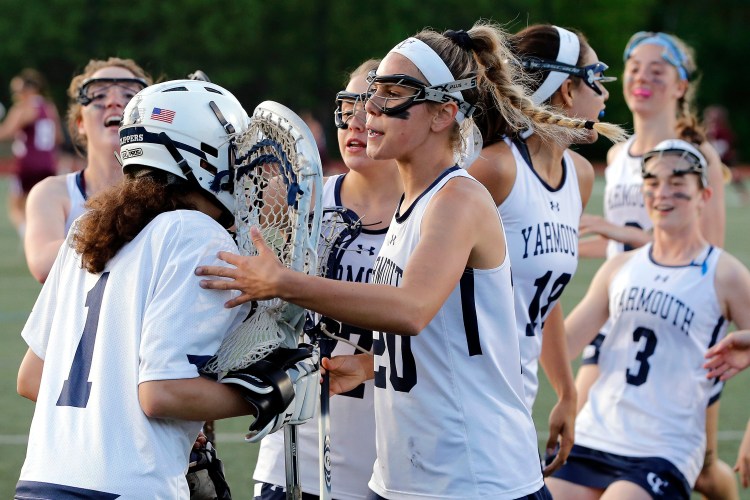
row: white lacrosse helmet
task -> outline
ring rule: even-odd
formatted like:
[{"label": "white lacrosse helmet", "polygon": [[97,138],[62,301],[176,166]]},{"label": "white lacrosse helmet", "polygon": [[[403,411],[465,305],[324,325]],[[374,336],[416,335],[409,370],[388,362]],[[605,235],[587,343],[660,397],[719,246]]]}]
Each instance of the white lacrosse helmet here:
[{"label": "white lacrosse helmet", "polygon": [[708,163],[698,147],[690,143],[680,139],[669,139],[661,142],[653,149],[645,153],[641,159],[641,165],[642,175],[646,176],[646,165],[648,161],[654,158],[660,158],[663,156],[675,156],[686,162],[686,168],[680,172],[685,173],[694,173],[699,175],[703,187],[708,187]]},{"label": "white lacrosse helmet", "polygon": [[137,166],[146,166],[171,173],[180,178],[195,182],[232,215],[235,203],[233,193],[235,150],[234,137],[247,129],[249,118],[239,101],[227,90],[211,82],[195,80],[175,80],[149,86],[136,94],[126,106],[119,131],[120,143],[120,156],[124,173]]}]

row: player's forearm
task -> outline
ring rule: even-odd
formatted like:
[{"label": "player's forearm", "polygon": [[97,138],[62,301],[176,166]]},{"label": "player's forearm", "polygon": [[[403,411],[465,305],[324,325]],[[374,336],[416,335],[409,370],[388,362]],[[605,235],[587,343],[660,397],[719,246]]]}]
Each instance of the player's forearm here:
[{"label": "player's forearm", "polygon": [[40,358],[29,348],[26,353],[19,369],[17,380],[17,390],[18,394],[32,401],[36,402],[38,396],[44,364],[44,361]]},{"label": "player's forearm", "polygon": [[45,282],[53,265],[60,248],[64,242],[64,239],[48,242],[42,246],[31,243],[25,245],[27,262],[28,267],[33,277],[41,283]]},{"label": "player's forearm", "polygon": [[571,401],[575,404],[576,394],[575,384],[571,366],[567,353],[567,341],[564,327],[562,311],[559,302],[548,317],[544,327],[542,348],[540,362],[549,380],[559,399]]},{"label": "player's forearm", "polygon": [[282,299],[346,323],[363,328],[405,335],[416,335],[426,326],[438,310],[430,307],[426,300],[418,301],[416,295],[395,286],[347,282],[309,276],[290,272],[284,280],[279,284],[277,292]]},{"label": "player's forearm", "polygon": [[151,381],[140,383],[139,388],[139,400],[144,413],[150,418],[169,418],[200,421],[221,419],[251,414],[255,411],[251,405],[244,400],[236,388],[201,377],[195,378]]},{"label": "player's forearm", "polygon": [[572,361],[578,357],[586,346],[591,343],[599,332],[599,328],[594,325],[603,325],[606,317],[601,321],[595,318],[591,318],[586,311],[579,311],[580,303],[568,316],[564,322],[564,328],[568,361]]},{"label": "player's forearm", "polygon": [[608,240],[600,236],[596,235],[597,236],[584,237],[579,240],[578,250],[579,252],[579,257],[584,258],[606,258],[606,249]]}]

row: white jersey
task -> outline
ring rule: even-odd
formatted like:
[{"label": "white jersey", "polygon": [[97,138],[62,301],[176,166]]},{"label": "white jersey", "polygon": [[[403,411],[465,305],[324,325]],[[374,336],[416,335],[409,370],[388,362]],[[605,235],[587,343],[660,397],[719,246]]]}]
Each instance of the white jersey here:
[{"label": "white jersey", "polygon": [[82,181],[83,171],[76,172],[73,172],[66,175],[66,184],[68,195],[70,202],[70,210],[65,222],[65,234],[67,234],[74,221],[86,211],[85,206],[86,198]]},{"label": "white jersey", "polygon": [[652,244],[637,250],[615,275],[609,287],[609,308],[612,321],[611,328],[603,343],[599,359],[600,376],[590,390],[588,401],[576,419],[576,443],[593,449],[630,457],[660,457],[669,461],[684,475],[690,485],[694,484],[703,464],[705,448],[705,411],[713,386],[703,367],[705,351],[725,335],[727,327],[715,290],[716,265],[721,253],[720,249],[709,247],[695,263],[685,266],[661,266],[651,259]]},{"label": "white jersey", "polygon": [[197,378],[199,368],[215,353],[226,332],[248,312],[245,307],[227,309],[222,305],[237,293],[200,289],[194,270],[198,265],[220,265],[217,251],[238,251],[229,234],[207,215],[189,209],[160,214],[132,241],[124,246],[98,275],[81,269],[80,256],[70,247],[73,231],[69,234],[21,334],[33,352],[45,362],[26,455],[17,489],[21,498],[56,498],[189,499],[186,477],[189,455],[202,422],[146,417],[139,404],[138,385],[146,381]]},{"label": "white jersey", "polygon": [[526,403],[530,410],[533,406],[539,384],[537,372],[542,343],[542,328],[547,317],[558,301],[564,289],[575,273],[578,263],[578,228],[583,206],[575,166],[568,152],[564,152],[562,164],[563,174],[561,184],[556,188],[552,188],[541,178],[516,144],[506,139],[516,161],[516,178],[510,194],[498,208],[504,226],[511,261],[514,291],[516,323],[519,338]]},{"label": "white jersey", "polygon": [[[369,380],[353,390],[330,399],[331,437],[331,466],[332,496],[338,500],[359,499],[365,498],[368,493],[367,483],[371,476],[376,454],[375,449],[375,419],[373,405],[373,381]],[[363,228],[361,233],[349,246],[336,273],[336,278],[343,281],[358,282],[368,282],[372,273],[372,267],[384,240],[387,229],[373,231]],[[318,416],[317,411],[312,420],[298,427],[298,451],[302,492],[319,495],[319,471]],[[257,481],[278,485],[286,485],[283,434],[279,432],[267,436],[262,441],[253,478]],[[321,207],[342,206],[340,191],[345,175],[338,175],[328,179],[323,189]],[[344,324],[340,336],[353,342],[369,352],[372,347],[372,331]],[[343,342],[336,342],[332,355],[355,354],[355,348]]]},{"label": "white jersey", "polygon": [[[537,450],[537,438],[530,412],[525,404],[514,313],[509,257],[495,269],[466,269],[460,281],[427,327],[416,336],[403,336],[385,332],[374,332],[375,401],[377,458],[369,487],[381,497],[405,499],[447,498],[476,499],[513,499],[533,493],[543,486]],[[398,286],[409,259],[420,239],[421,221],[434,195],[450,180],[459,176],[472,178],[464,170],[454,167],[447,170],[404,212],[394,216],[375,266],[373,282]]]},{"label": "white jersey", "polygon": [[[605,168],[604,218],[608,221],[619,226],[630,226],[649,231],[653,225],[645,208],[641,190],[643,181],[641,171],[641,157],[630,155],[630,149],[636,137],[632,135],[620,149],[613,162]],[[607,247],[607,259],[632,248],[614,240],[609,240]]]}]

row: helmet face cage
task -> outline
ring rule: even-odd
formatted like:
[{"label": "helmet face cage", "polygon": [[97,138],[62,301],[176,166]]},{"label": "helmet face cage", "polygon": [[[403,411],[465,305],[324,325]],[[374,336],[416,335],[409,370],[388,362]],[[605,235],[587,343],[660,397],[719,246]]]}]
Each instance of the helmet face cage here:
[{"label": "helmet face cage", "polygon": [[602,62],[598,62],[581,67],[571,65],[557,61],[548,60],[534,57],[527,57],[522,59],[521,65],[526,69],[546,71],[555,71],[565,73],[582,79],[583,83],[593,90],[599,95],[603,94],[602,90],[596,82],[605,83],[616,81],[617,77],[608,76],[604,76],[604,72],[608,69],[608,65]]},{"label": "helmet face cage", "polygon": [[702,187],[708,187],[707,170],[707,164],[704,158],[687,149],[683,149],[678,146],[663,149],[659,149],[648,152],[642,156],[641,165],[642,177],[645,179],[654,177],[652,173],[647,172],[646,168],[647,162],[653,159],[659,159],[665,156],[675,157],[686,164],[686,168],[673,168],[673,175],[680,176],[688,174],[698,174]]},{"label": "helmet face cage", "polygon": [[[394,116],[402,113],[414,105],[427,101],[442,103],[450,101],[454,101],[467,118],[473,114],[476,106],[457,98],[450,93],[477,87],[477,81],[476,76],[443,84],[431,86],[415,78],[403,74],[385,75],[379,75],[373,70],[368,73],[367,80],[368,85],[367,94],[367,100],[372,102],[385,116]],[[393,86],[409,89],[412,93],[408,95],[388,94]]]},{"label": "helmet face cage", "polygon": [[366,120],[366,112],[364,108],[365,103],[368,97],[368,93],[363,93],[359,94],[345,91],[342,91],[336,94],[336,108],[334,114],[335,127],[344,130],[348,128],[348,124],[355,116],[363,122]]},{"label": "helmet face cage", "polygon": [[85,107],[106,97],[108,90],[112,87],[118,87],[126,98],[130,99],[149,85],[145,79],[135,78],[89,78],[83,81],[78,91],[77,102]]},{"label": "helmet face cage", "polygon": [[233,213],[235,204],[233,193],[236,151],[235,137],[246,129],[249,121],[248,115],[233,95],[218,85],[206,81],[182,80],[162,83],[147,88],[137,94],[126,107],[120,132],[120,153],[125,173],[131,168],[143,166],[165,171],[196,184],[223,208],[227,217]]}]

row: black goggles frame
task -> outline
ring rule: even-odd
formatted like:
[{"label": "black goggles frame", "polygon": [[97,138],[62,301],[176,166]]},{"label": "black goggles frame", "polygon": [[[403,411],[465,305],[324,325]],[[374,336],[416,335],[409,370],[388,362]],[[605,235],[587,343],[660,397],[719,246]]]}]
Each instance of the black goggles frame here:
[{"label": "black goggles frame", "polygon": [[[417,104],[427,101],[442,103],[454,101],[466,118],[471,117],[476,110],[476,106],[450,95],[453,92],[471,89],[477,87],[477,77],[475,76],[439,85],[431,86],[415,78],[404,74],[378,75],[374,70],[369,72],[366,80],[368,84],[367,100],[372,100],[375,95],[371,90],[372,84],[386,84],[402,86],[416,90],[415,95],[399,97],[399,99],[407,99],[405,103],[391,107],[386,107],[375,104],[384,115],[389,116],[396,115]],[[388,103],[386,98],[383,103]]]},{"label": "black goggles frame", "polygon": [[[602,74],[608,69],[608,65],[602,62],[598,62],[581,67],[575,66],[560,62],[534,57],[526,57],[521,60],[522,66],[526,69],[546,71],[555,71],[565,73],[582,79],[584,83],[599,95],[603,94],[602,90],[596,83],[597,81],[603,83],[616,81],[617,77],[605,76]],[[598,72],[603,75],[597,76]]]},{"label": "black goggles frame", "polygon": [[703,163],[700,158],[690,151],[678,148],[671,148],[662,150],[649,152],[643,155],[641,162],[641,171],[643,179],[652,178],[656,176],[646,171],[647,163],[654,158],[659,158],[665,156],[672,156],[684,161],[689,165],[684,169],[673,169],[673,174],[678,176],[692,173],[698,175],[704,187],[708,185],[707,173]]},{"label": "black goggles frame", "polygon": [[90,105],[93,101],[93,98],[87,95],[87,91],[91,84],[100,83],[114,85],[133,84],[137,84],[141,86],[141,90],[149,86],[145,79],[135,77],[133,78],[88,78],[83,81],[78,90],[78,95],[75,101],[84,106]]},{"label": "black goggles frame", "polygon": [[[335,100],[336,106],[334,113],[334,121],[337,128],[344,130],[348,129],[348,123],[356,115],[356,107],[358,103],[361,103],[364,111],[364,105],[369,96],[366,92],[359,94],[346,91],[341,91],[337,93]],[[342,102],[352,102],[354,109],[351,115],[345,117],[342,108]]]}]

